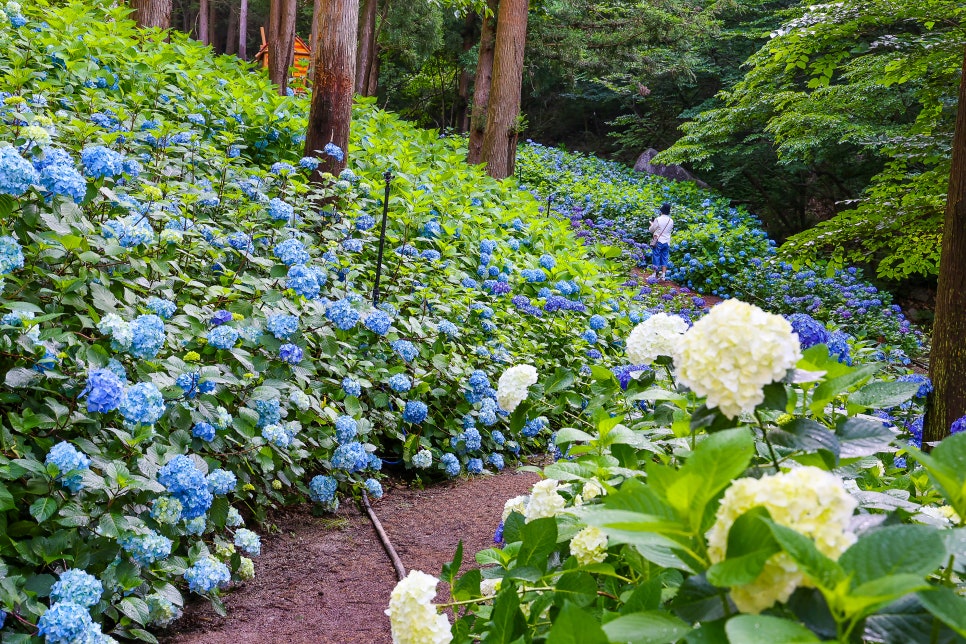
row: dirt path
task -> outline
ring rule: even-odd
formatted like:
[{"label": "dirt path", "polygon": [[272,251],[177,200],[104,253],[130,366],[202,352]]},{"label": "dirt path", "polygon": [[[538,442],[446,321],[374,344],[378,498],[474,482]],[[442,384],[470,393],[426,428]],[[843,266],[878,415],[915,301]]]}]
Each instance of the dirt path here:
[{"label": "dirt path", "polygon": [[[263,537],[262,555],[256,560],[257,577],[252,581],[224,595],[229,617],[218,617],[207,603],[192,603],[171,632],[159,634],[163,644],[378,644],[391,642],[388,619],[383,613],[397,578],[368,519],[351,503],[345,503],[335,516],[313,517],[306,507],[297,508],[275,520],[281,531],[277,536]],[[422,490],[402,486],[393,488],[373,507],[408,571],[414,568],[438,576],[442,565],[451,559],[456,545],[462,538],[466,554],[463,560],[473,566],[475,552],[490,545],[506,499],[524,493],[539,479],[535,474],[507,472],[496,475],[442,483]]]}]

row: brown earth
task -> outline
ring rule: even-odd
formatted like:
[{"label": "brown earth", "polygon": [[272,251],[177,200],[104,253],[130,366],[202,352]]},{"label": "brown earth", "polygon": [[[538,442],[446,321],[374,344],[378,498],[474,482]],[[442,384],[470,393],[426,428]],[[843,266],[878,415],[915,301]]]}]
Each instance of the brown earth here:
[{"label": "brown earth", "polygon": [[[384,613],[397,577],[366,514],[349,501],[334,515],[314,517],[307,505],[295,508],[273,519],[280,531],[262,538],[262,554],[256,561],[256,579],[223,593],[228,617],[219,617],[207,602],[192,602],[172,629],[158,634],[163,644],[378,644],[391,642],[388,619]],[[439,576],[442,565],[451,560],[459,540],[464,541],[464,569],[474,565],[474,552],[490,546],[506,500],[527,492],[538,479],[537,474],[506,471],[500,474],[446,482],[419,490],[397,482],[380,501],[373,501],[374,509],[405,567]],[[447,601],[449,588],[440,583],[438,601]]]}]

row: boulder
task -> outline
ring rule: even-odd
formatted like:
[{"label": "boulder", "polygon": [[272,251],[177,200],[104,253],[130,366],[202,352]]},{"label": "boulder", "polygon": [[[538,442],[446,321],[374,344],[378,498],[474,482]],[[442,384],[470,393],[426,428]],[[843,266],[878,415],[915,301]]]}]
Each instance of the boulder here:
[{"label": "boulder", "polygon": [[651,160],[660,153],[656,149],[650,148],[643,153],[642,152],[634,166],[635,171],[646,173],[677,181],[690,181],[694,182],[701,187],[706,188],[709,186],[681,166],[677,165],[664,165],[652,163]]}]

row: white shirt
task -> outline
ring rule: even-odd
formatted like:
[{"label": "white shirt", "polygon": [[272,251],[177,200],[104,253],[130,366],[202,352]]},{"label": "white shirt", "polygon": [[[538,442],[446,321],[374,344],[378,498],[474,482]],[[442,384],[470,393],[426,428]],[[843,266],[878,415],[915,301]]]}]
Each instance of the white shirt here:
[{"label": "white shirt", "polygon": [[671,217],[661,214],[651,223],[649,231],[656,234],[660,233],[658,239],[658,243],[670,244],[671,234],[673,230],[673,221]]}]

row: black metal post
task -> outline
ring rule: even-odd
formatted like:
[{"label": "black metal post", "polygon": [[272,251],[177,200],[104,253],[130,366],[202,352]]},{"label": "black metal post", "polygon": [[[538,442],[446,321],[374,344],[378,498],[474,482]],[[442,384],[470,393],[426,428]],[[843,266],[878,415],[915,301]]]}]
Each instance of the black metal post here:
[{"label": "black metal post", "polygon": [[547,200],[546,215],[549,217],[551,213],[551,209],[553,198],[553,193],[549,193],[548,196]]},{"label": "black metal post", "polygon": [[380,293],[380,283],[383,261],[388,211],[388,204],[390,193],[391,182],[393,177],[391,171],[384,172],[385,186],[384,201],[377,261],[375,280],[372,296],[373,306],[378,306]]}]

